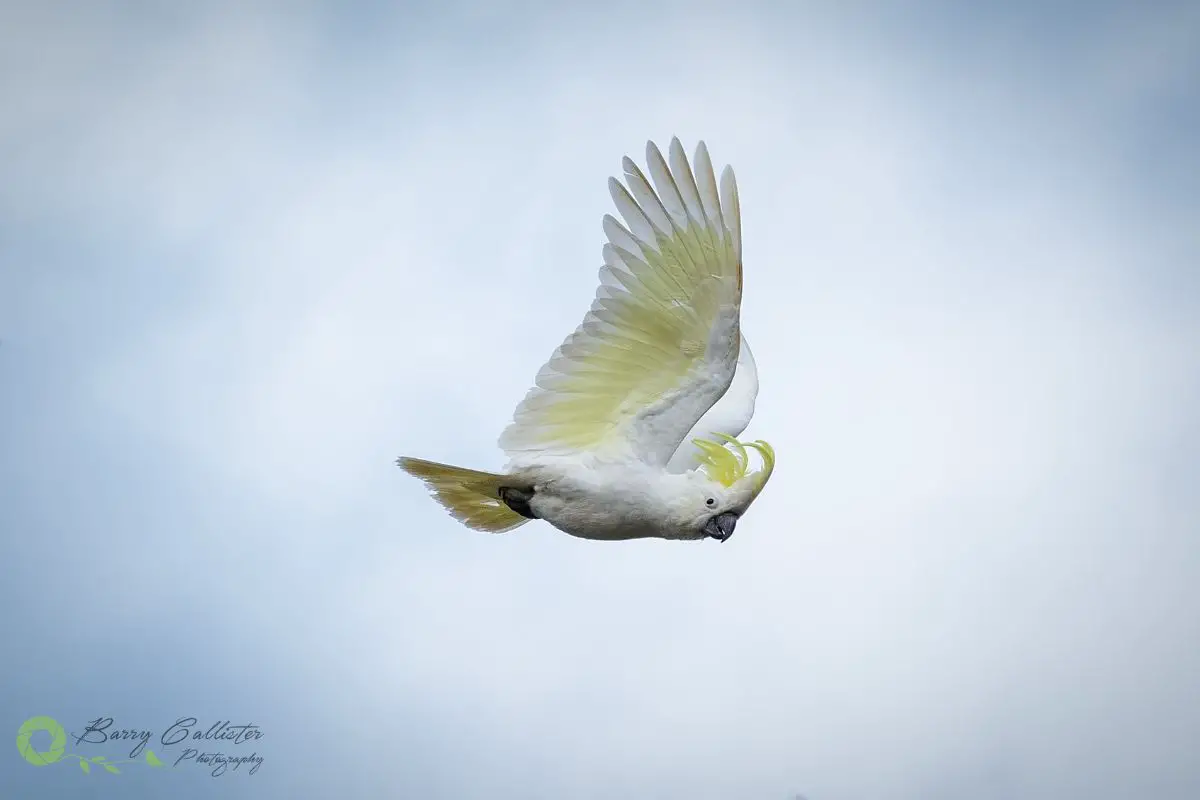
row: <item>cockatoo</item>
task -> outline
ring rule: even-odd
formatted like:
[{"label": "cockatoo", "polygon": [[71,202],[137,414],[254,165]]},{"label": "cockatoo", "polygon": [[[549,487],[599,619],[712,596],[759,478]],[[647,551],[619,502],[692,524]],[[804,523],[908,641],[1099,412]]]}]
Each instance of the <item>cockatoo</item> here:
[{"label": "cockatoo", "polygon": [[[737,523],[764,488],[775,466],[774,450],[765,441],[737,442],[752,417],[759,384],[754,359],[739,326],[743,285],[740,207],[734,172],[726,165],[719,189],[705,143],[699,142],[691,166],[677,137],[664,157],[654,142],[647,143],[646,160],[653,187],[632,159],[623,158],[624,184],[610,177],[609,192],[625,224],[606,214],[602,226],[607,237],[596,297],[582,322],[542,368],[498,442],[510,460],[501,473],[489,473],[407,457],[398,458],[398,466],[424,482],[434,498],[468,528],[499,534],[539,519],[568,534],[585,539],[614,541],[654,537],[675,540],[729,539]],[[758,468],[752,469],[747,447],[758,452]]]}]

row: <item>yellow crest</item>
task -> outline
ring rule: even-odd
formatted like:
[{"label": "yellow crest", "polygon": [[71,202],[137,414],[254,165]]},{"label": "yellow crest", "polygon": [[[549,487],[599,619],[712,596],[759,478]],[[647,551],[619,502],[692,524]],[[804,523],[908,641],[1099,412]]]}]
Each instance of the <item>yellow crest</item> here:
[{"label": "yellow crest", "polygon": [[742,443],[732,437],[717,433],[715,436],[732,445],[732,450],[720,443],[704,439],[694,439],[693,443],[701,450],[701,467],[710,479],[728,488],[746,476],[749,466],[749,459],[746,447],[750,447],[758,451],[762,458],[763,468],[753,473],[753,496],[757,496],[763,489],[773,470],[775,462],[774,450],[769,444],[761,440],[753,442]]}]

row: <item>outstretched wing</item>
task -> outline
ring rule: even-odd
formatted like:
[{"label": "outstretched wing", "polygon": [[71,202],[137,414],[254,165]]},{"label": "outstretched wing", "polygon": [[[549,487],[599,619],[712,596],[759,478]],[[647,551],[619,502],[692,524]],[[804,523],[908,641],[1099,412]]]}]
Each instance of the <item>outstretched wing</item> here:
[{"label": "outstretched wing", "polygon": [[678,139],[671,140],[668,162],[651,141],[645,153],[654,188],[630,158],[622,160],[627,187],[610,178],[609,190],[626,226],[606,214],[603,226],[608,238],[596,298],[580,326],[566,339],[543,368],[500,439],[500,446],[515,460],[535,455],[593,452],[615,459],[640,460],[653,465],[665,465],[690,429],[729,388],[739,355],[742,282],[739,203],[733,169],[725,167],[719,189],[704,142],[696,148],[693,171]]}]

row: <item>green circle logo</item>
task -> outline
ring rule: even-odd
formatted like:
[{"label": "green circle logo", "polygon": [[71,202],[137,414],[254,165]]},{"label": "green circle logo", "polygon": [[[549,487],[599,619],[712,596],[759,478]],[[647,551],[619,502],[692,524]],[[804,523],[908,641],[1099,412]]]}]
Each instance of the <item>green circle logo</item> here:
[{"label": "green circle logo", "polygon": [[[56,762],[62,758],[65,752],[66,738],[66,733],[62,726],[54,719],[48,716],[38,716],[26,720],[19,729],[17,737],[17,748],[23,758],[34,766],[45,766]],[[49,732],[52,740],[48,750],[38,751],[32,744],[31,739],[34,734],[42,731]]]}]

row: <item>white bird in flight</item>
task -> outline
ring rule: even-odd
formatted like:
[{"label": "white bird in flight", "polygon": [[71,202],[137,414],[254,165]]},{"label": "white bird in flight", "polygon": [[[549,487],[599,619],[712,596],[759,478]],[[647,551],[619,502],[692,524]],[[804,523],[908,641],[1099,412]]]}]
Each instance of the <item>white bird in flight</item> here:
[{"label": "white bird in flight", "polygon": [[[510,460],[501,474],[488,473],[407,457],[397,459],[398,466],[421,480],[450,514],[470,528],[498,534],[539,518],[572,536],[598,540],[649,538],[725,541],[769,479],[776,459],[769,443],[736,441],[751,419],[758,390],[757,368],[740,327],[742,260],[740,208],[734,172],[726,165],[718,186],[705,143],[698,143],[691,167],[677,137],[665,158],[653,142],[647,143],[646,160],[653,187],[631,158],[623,158],[624,184],[611,177],[608,188],[625,225],[606,214],[602,224],[607,237],[596,297],[580,325],[551,356],[498,441]],[[760,467],[752,470],[747,447],[759,452]]]}]

